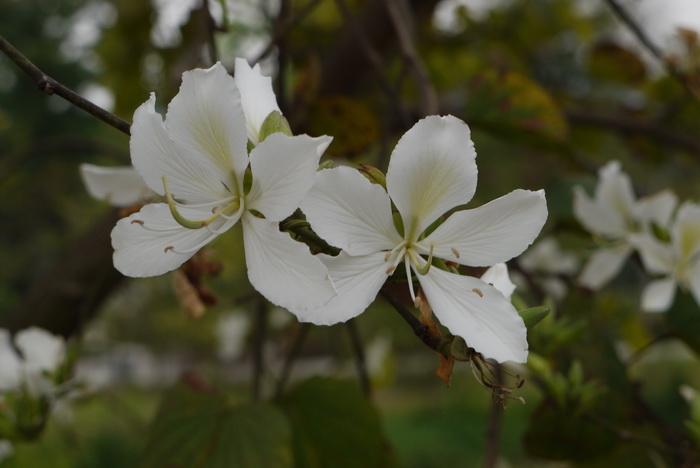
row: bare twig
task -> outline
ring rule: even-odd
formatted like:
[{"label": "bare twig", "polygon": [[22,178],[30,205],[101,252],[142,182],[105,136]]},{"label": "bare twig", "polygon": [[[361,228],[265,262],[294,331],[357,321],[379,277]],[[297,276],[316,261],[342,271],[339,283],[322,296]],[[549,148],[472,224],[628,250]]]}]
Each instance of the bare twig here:
[{"label": "bare twig", "polygon": [[409,25],[409,13],[407,5],[402,0],[385,0],[385,4],[390,18],[396,31],[402,53],[404,58],[413,72],[420,94],[420,106],[423,116],[438,114],[438,101],[436,92],[428,74],[427,70],[417,52],[412,36],[411,29]]},{"label": "bare twig", "polygon": [[311,328],[310,323],[302,323],[297,333],[291,348],[283,365],[276,387],[275,394],[275,398],[279,398],[282,394],[290,377],[291,371],[294,363],[299,355],[305,340]]},{"label": "bare twig", "polygon": [[[499,449],[503,410],[503,402],[493,397],[491,405],[486,431],[486,444],[484,466],[486,468],[493,468],[497,466]],[[496,365],[494,373],[495,380],[498,385],[503,385],[503,372],[500,365]]]},{"label": "bare twig", "polygon": [[368,397],[371,393],[371,385],[367,369],[364,350],[361,341],[361,339],[353,318],[344,324],[349,334],[355,364],[357,369],[360,386],[364,394]]},{"label": "bare twig", "polygon": [[252,397],[253,401],[258,401],[261,397],[264,360],[264,348],[266,339],[267,325],[267,303],[260,297],[255,311],[254,326],[254,331],[252,356],[253,372]]},{"label": "bare twig", "polygon": [[[209,5],[209,0],[202,0],[202,5],[201,7],[204,13],[208,47],[210,58],[212,64],[218,62],[218,54],[215,37],[216,33],[226,28],[217,25],[212,15]],[[226,20],[224,17],[224,25]]]},{"label": "bare twig", "polygon": [[44,73],[26,57],[13,46],[2,36],[0,36],[0,50],[22,70],[26,74],[33,79],[39,89],[49,95],[56,94],[72,104],[126,134],[130,134],[130,124],[126,121],[89,101],[55,80]]}]

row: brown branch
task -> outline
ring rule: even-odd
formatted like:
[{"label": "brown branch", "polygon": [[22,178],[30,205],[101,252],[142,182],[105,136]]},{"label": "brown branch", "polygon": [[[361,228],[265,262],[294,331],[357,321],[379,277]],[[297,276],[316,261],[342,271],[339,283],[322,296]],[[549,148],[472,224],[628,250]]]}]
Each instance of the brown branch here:
[{"label": "brown branch", "polygon": [[367,369],[365,355],[360,336],[355,323],[354,318],[345,323],[345,327],[348,332],[353,352],[354,361],[356,366],[361,389],[366,396],[371,395],[371,385]]},{"label": "brown branch", "polygon": [[[484,468],[493,468],[497,466],[499,450],[503,412],[503,402],[493,397],[491,404],[486,431],[486,446],[485,453]],[[500,365],[496,365],[495,370],[495,378],[498,385],[503,385],[503,371]]]},{"label": "brown branch", "polygon": [[252,401],[260,401],[262,390],[262,380],[264,369],[264,351],[267,334],[267,323],[268,317],[266,301],[259,297],[254,316],[254,331],[253,342],[252,369],[253,373],[252,380]]},{"label": "brown branch", "polygon": [[4,37],[0,35],[0,50],[22,70],[26,74],[32,79],[40,90],[50,95],[56,94],[72,104],[104,122],[126,134],[130,134],[130,124],[126,121],[89,101],[68,88],[44,73],[26,57],[7,41]]}]

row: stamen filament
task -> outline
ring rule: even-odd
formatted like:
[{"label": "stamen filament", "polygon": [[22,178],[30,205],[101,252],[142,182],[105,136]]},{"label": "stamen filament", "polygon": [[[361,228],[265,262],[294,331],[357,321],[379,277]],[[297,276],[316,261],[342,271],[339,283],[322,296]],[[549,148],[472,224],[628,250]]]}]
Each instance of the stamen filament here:
[{"label": "stamen filament", "polygon": [[[188,219],[181,215],[177,209],[177,205],[189,207],[205,207],[213,204],[209,203],[198,205],[184,205],[175,201],[168,187],[167,180],[167,176],[163,175],[162,178],[166,199],[172,215],[176,222],[182,226],[189,229],[200,229],[207,226],[212,222],[220,217],[229,220],[238,219],[243,207],[243,203],[235,197],[231,197],[214,203],[213,214],[211,217],[200,221],[193,221]],[[228,209],[235,209],[236,213],[232,216],[225,213]],[[220,210],[216,208],[220,205],[229,201],[232,202]]]},{"label": "stamen filament", "polygon": [[429,255],[426,264],[421,267],[419,266],[417,256],[411,250],[411,257],[414,264],[416,268],[417,273],[423,276],[427,274],[431,266],[433,257],[434,248],[434,244],[431,244]]}]

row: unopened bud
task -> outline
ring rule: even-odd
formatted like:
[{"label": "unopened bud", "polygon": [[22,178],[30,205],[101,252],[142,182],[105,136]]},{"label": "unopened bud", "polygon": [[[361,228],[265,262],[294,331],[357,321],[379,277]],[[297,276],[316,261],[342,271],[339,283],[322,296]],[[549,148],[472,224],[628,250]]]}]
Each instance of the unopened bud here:
[{"label": "unopened bud", "polygon": [[375,167],[364,164],[360,164],[359,172],[374,184],[378,184],[382,186],[386,191],[386,177],[384,173]]},{"label": "unopened bud", "polygon": [[272,111],[266,118],[261,125],[259,133],[259,141],[262,142],[268,136],[274,133],[282,133],[288,136],[292,136],[291,129],[287,120],[279,111]]}]

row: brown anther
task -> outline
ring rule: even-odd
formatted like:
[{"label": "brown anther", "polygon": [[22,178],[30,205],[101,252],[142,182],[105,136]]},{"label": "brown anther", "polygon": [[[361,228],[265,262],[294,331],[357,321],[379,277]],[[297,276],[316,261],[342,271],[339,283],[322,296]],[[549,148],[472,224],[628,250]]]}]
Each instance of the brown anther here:
[{"label": "brown anther", "polygon": [[390,275],[396,270],[396,266],[395,266],[391,265],[393,266],[388,267],[385,273],[388,275]]},{"label": "brown anther", "polygon": [[416,308],[420,308],[422,304],[422,299],[420,295],[417,295],[414,302],[414,307]]},{"label": "brown anther", "polygon": [[212,214],[215,214],[217,212],[218,208],[219,207],[214,206],[211,210]]},{"label": "brown anther", "polygon": [[145,223],[141,220],[136,220],[136,219],[131,221],[131,224],[135,224],[144,225]]},{"label": "brown anther", "polygon": [[473,287],[472,291],[481,297],[483,297],[483,293],[480,289],[474,288]]},{"label": "brown anther", "polygon": [[169,251],[174,251],[174,246],[168,246],[164,249],[164,253],[167,253]]},{"label": "brown anther", "polygon": [[384,261],[387,262],[388,262],[391,257],[391,252],[387,252],[384,258]]},{"label": "brown anther", "polygon": [[456,256],[455,257],[459,259],[460,258],[460,254],[458,250],[457,249],[453,247],[454,248],[451,248],[452,253]]}]

